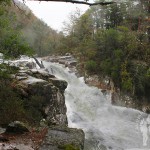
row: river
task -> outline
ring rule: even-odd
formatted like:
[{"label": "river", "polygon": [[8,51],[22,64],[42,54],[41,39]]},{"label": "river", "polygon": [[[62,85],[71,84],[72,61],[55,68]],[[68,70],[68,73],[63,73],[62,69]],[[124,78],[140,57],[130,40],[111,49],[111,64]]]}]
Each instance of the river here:
[{"label": "river", "polygon": [[80,128],[84,130],[86,139],[85,142],[85,150],[150,150],[150,116],[137,110],[129,108],[123,107],[113,106],[110,101],[110,95],[103,95],[100,90],[95,87],[90,87],[84,83],[83,78],[77,78],[74,73],[70,73],[69,69],[64,67],[59,64],[44,62],[44,66],[48,67],[49,72],[54,74],[57,78],[65,80],[68,82],[68,86],[65,92],[65,99],[67,108],[68,126],[71,127]]}]

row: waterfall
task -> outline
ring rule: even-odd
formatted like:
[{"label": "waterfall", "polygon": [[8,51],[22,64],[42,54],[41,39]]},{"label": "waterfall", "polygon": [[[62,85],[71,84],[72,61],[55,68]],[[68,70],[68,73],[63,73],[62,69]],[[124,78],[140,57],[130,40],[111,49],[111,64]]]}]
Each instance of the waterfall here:
[{"label": "waterfall", "polygon": [[123,107],[113,106],[110,101],[110,95],[103,95],[100,90],[95,87],[90,87],[84,83],[83,78],[77,78],[74,73],[69,73],[69,69],[64,67],[59,64],[44,62],[44,66],[58,78],[68,81],[68,86],[65,92],[65,97],[67,109],[67,114],[69,126],[70,127],[80,128],[84,130],[86,138],[85,143],[85,150],[150,150],[150,117],[146,114],[134,109]]}]

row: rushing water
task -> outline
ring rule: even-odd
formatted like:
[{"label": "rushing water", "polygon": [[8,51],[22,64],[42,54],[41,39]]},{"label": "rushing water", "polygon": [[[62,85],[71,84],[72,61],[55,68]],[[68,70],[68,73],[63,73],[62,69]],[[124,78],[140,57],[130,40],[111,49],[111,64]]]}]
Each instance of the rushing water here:
[{"label": "rushing water", "polygon": [[[58,64],[44,62],[44,64],[49,70],[51,72],[57,77],[65,80],[68,82],[68,86],[65,92],[65,96],[67,109],[67,114],[69,125],[69,127],[82,128],[84,131],[86,136],[85,145],[85,150],[150,150],[150,123],[148,119],[148,115],[141,112],[137,110],[121,107],[113,106],[110,102],[110,95],[104,96],[100,91],[100,90],[95,87],[90,87],[85,84],[82,78],[77,78],[73,73],[69,73],[69,69],[66,68]],[[142,124],[145,120],[146,126]]]}]

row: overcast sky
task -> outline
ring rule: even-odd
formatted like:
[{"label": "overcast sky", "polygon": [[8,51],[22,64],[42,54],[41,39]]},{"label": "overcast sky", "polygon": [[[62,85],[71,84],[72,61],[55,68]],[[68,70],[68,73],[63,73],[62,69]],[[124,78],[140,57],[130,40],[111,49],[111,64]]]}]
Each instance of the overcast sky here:
[{"label": "overcast sky", "polygon": [[63,23],[65,20],[66,22],[68,17],[71,12],[76,10],[76,8],[78,8],[82,10],[83,12],[87,10],[90,7],[86,5],[68,3],[62,2],[44,2],[32,1],[28,1],[26,0],[25,3],[32,11],[37,17],[41,19],[45,22],[52,28],[56,30],[61,31],[61,30],[63,26]]}]

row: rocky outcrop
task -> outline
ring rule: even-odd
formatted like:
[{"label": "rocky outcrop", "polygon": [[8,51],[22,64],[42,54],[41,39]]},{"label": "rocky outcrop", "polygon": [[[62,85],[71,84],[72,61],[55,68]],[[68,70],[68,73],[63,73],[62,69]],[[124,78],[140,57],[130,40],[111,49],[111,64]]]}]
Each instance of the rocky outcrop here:
[{"label": "rocky outcrop", "polygon": [[[66,108],[65,101],[64,92],[67,87],[67,82],[63,80],[58,79],[53,75],[49,74],[47,70],[45,69],[40,69],[30,67],[32,66],[37,66],[31,63],[31,65],[27,65],[27,61],[22,62],[20,61],[19,60],[18,65],[20,68],[19,72],[11,76],[14,80],[13,85],[12,85],[14,88],[25,100],[30,101],[32,97],[39,98],[40,98],[38,102],[41,104],[37,106],[38,111],[42,113],[42,117],[40,125],[45,127],[49,129],[44,140],[40,147],[40,150],[63,150],[70,148],[70,149],[79,150],[83,150],[84,144],[84,133],[82,130],[69,128],[67,127],[68,121],[67,123]],[[19,144],[15,145],[18,149]],[[27,148],[31,148],[31,146]],[[33,132],[29,133],[30,134]],[[6,144],[5,147],[7,146]]]},{"label": "rocky outcrop", "polygon": [[40,150],[64,150],[62,149],[67,150],[67,149],[69,150],[69,146],[71,150],[72,147],[72,150],[82,150],[84,147],[84,132],[82,130],[70,128],[60,126],[57,126],[49,128],[48,132],[43,143],[42,144],[40,148]]},{"label": "rocky outcrop", "polygon": [[84,77],[85,83],[91,86],[94,86],[99,88],[103,90],[113,90],[114,86],[112,81],[109,79],[111,78],[105,77],[106,78],[102,77],[104,78],[97,76],[99,75],[85,75]]},{"label": "rocky outcrop", "polygon": [[77,64],[77,60],[70,54],[66,54],[66,56],[48,56],[43,58],[43,60],[45,60],[49,62],[55,62],[65,65],[67,67],[73,67],[74,65],[74,68]]},{"label": "rocky outcrop", "polygon": [[111,102],[113,105],[126,107],[130,108],[134,108],[142,111],[148,113],[150,113],[150,105],[144,98],[139,100],[131,95],[131,94],[126,93],[122,91],[118,88],[116,88],[113,82],[110,78],[106,77],[98,77],[98,75],[94,75],[90,76],[86,75],[84,79],[85,79],[85,83],[89,85],[90,86],[94,86],[100,89],[103,94],[105,95],[109,93],[110,95],[111,93]]},{"label": "rocky outcrop", "polygon": [[111,95],[111,99],[112,103],[113,104],[117,106],[123,106],[125,107],[137,109],[146,113],[150,114],[150,103],[146,101],[148,100],[144,99],[144,97],[140,99],[140,100],[134,97],[133,96],[133,95],[119,91],[115,90],[117,91],[113,91]]},{"label": "rocky outcrop", "polygon": [[75,73],[78,77],[79,75],[79,74],[76,68],[77,64],[77,60],[70,54],[68,53],[64,56],[48,56],[41,59],[48,62],[60,63],[59,64],[65,65],[64,66],[69,68],[70,69],[70,73]]},{"label": "rocky outcrop", "polygon": [[46,120],[49,125],[56,124],[60,124],[67,125],[66,107],[65,105],[64,90],[65,90],[67,86],[67,82],[63,80],[60,80],[49,74],[46,70],[42,69],[32,69],[30,70],[20,70],[19,73],[16,74],[15,77],[17,80],[15,86],[16,89],[24,96],[28,99],[33,96],[37,96],[36,95],[43,98],[41,101],[42,105],[39,111],[41,111],[43,115],[43,118],[46,119]]}]

